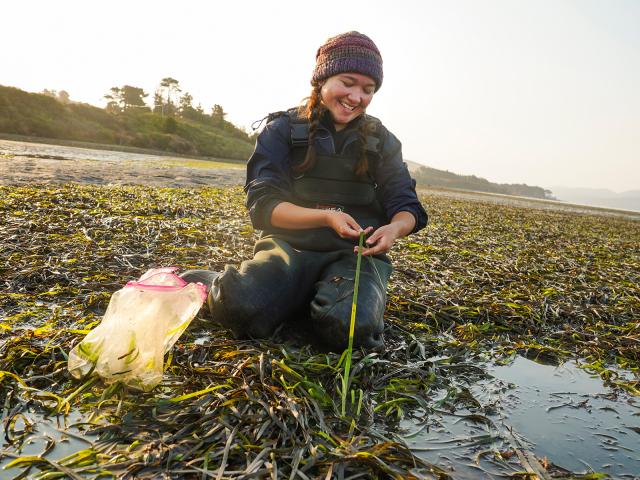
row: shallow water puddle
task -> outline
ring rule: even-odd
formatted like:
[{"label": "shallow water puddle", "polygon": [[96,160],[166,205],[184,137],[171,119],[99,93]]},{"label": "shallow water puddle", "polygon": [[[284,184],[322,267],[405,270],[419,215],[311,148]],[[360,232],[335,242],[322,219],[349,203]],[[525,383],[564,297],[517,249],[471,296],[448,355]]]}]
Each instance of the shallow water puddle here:
[{"label": "shallow water puddle", "polygon": [[615,477],[640,475],[640,401],[623,395],[617,396],[610,393],[599,378],[591,376],[571,363],[558,367],[542,365],[519,357],[512,366],[496,368],[493,373],[496,378],[516,385],[514,396],[509,396],[503,405],[508,412],[508,422],[535,445],[535,453],[539,456],[546,456],[554,463],[568,469],[578,471],[591,469],[608,473]]},{"label": "shallow water puddle", "polygon": [[87,448],[92,445],[92,437],[87,437],[78,429],[72,425],[77,422],[82,422],[81,415],[77,412],[73,412],[65,418],[63,415],[46,417],[36,412],[26,412],[18,417],[11,427],[12,437],[24,435],[21,449],[17,451],[8,443],[6,425],[3,424],[3,430],[0,436],[0,478],[12,478],[24,470],[25,465],[20,465],[7,469],[3,469],[18,457],[40,456],[55,462]]},{"label": "shallow water puddle", "polygon": [[86,148],[35,143],[18,141],[0,140],[0,154],[34,158],[58,160],[99,160],[122,161],[159,160],[168,158],[162,156],[138,153],[134,153]]},{"label": "shallow water puddle", "polygon": [[[425,428],[405,440],[418,456],[446,468],[454,478],[492,478],[523,470],[523,460],[531,460],[535,471],[536,457],[542,460],[541,464],[547,466],[545,459],[551,464],[576,473],[603,472],[614,478],[639,478],[640,470],[640,401],[623,394],[614,394],[596,377],[591,376],[571,362],[558,367],[543,365],[521,357],[517,357],[511,364],[502,366],[490,365],[486,369],[493,378],[468,386],[469,391],[482,407],[477,409],[449,411],[443,408],[437,410],[430,416]],[[415,432],[420,428],[404,421],[402,426]]]}]

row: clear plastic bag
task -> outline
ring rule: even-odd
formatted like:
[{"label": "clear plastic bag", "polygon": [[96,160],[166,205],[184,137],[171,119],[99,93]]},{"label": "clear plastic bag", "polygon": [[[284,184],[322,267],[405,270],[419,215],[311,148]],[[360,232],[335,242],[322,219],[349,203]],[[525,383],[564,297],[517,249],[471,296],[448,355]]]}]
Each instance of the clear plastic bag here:
[{"label": "clear plastic bag", "polygon": [[137,282],[128,282],[125,287],[113,294],[101,323],[69,352],[68,368],[72,376],[80,378],[95,372],[108,383],[121,382],[129,387],[145,391],[152,389],[162,380],[164,357],[196,315],[206,298],[206,287],[200,283],[188,283],[174,273],[175,267],[148,270]]}]

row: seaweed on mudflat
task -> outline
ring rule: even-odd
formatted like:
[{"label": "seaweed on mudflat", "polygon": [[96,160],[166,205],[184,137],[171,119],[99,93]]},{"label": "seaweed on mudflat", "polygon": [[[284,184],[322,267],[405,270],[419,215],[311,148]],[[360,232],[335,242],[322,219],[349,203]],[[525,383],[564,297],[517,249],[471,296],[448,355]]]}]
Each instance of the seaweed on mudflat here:
[{"label": "seaweed on mudflat", "polygon": [[[0,463],[33,478],[87,478],[91,477],[170,478],[449,478],[448,470],[426,461],[406,445],[407,421],[428,429],[435,414],[447,413],[477,424],[478,434],[465,440],[480,459],[488,458],[505,476],[536,467],[531,456],[507,453],[521,450],[492,419],[492,407],[473,397],[468,385],[487,376],[474,360],[484,355],[504,360],[516,352],[535,358],[556,361],[578,359],[614,388],[638,395],[640,223],[629,220],[494,205],[426,195],[432,221],[430,228],[400,242],[392,255],[396,267],[389,290],[385,353],[353,352],[347,412],[341,410],[340,354],[320,352],[286,337],[260,342],[234,340],[227,331],[198,317],[167,358],[165,379],[153,392],[142,394],[90,379],[77,383],[66,372],[66,353],[101,319],[112,293],[150,267],[173,265],[218,270],[249,257],[257,235],[247,220],[241,189],[180,189],[67,184],[0,188],[0,404],[5,443],[0,449]],[[80,442],[72,454],[52,460],[66,437]],[[55,418],[67,419],[47,434],[38,424]],[[43,446],[41,451],[26,453],[33,442]]]}]

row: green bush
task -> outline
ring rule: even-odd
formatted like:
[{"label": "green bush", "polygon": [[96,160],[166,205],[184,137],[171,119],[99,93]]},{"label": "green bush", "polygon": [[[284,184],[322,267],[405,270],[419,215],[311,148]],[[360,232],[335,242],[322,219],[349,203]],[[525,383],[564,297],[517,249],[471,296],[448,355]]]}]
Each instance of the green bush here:
[{"label": "green bush", "polygon": [[199,155],[237,159],[246,159],[252,153],[253,143],[244,131],[225,121],[219,126],[213,125],[209,116],[195,112],[189,119],[163,116],[144,109],[129,109],[116,115],[91,105],[77,103],[63,104],[48,95],[25,92],[17,88],[0,86],[0,132],[40,137],[130,146],[175,152],[182,154]]},{"label": "green bush", "polygon": [[172,117],[166,117],[164,120],[163,131],[170,134],[175,133],[177,130],[177,124],[176,120]]}]

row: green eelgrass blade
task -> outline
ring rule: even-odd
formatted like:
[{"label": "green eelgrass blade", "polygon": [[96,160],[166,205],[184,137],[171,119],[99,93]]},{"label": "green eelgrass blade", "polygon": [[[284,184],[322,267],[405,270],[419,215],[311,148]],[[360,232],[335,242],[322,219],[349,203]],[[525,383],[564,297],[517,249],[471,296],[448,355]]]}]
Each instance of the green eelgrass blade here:
[{"label": "green eelgrass blade", "polygon": [[352,303],[352,308],[350,321],[348,347],[347,347],[342,385],[342,415],[346,415],[346,403],[348,388],[352,354],[353,340],[357,307],[357,303],[359,280],[364,237],[364,232],[360,232],[359,243],[356,266],[356,271],[354,285],[354,291]]}]

